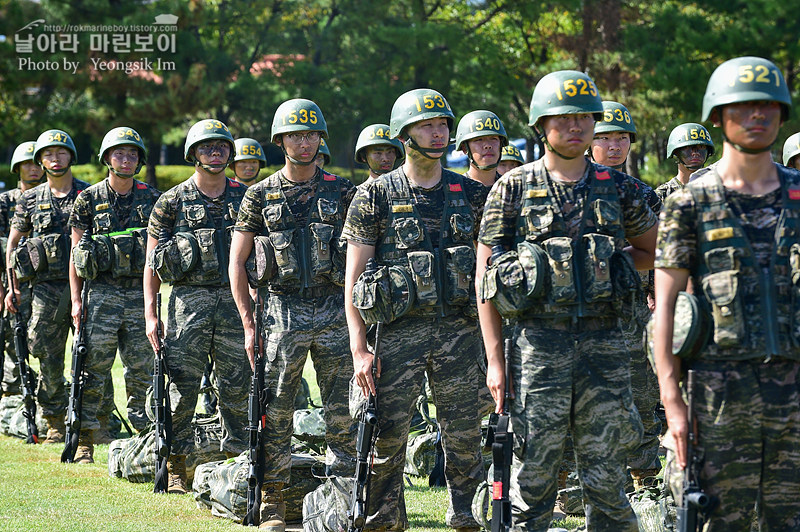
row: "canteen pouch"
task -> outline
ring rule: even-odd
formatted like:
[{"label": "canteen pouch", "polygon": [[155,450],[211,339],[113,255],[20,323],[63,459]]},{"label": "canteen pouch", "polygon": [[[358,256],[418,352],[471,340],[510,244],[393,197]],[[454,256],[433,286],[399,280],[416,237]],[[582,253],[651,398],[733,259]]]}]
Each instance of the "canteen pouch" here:
[{"label": "canteen pouch", "polygon": [[524,269],[520,263],[517,251],[512,250],[503,253],[495,258],[487,268],[481,280],[480,291],[480,296],[483,301],[488,300],[492,302],[500,315],[505,318],[512,317],[531,307],[532,301],[526,297],[526,285]]},{"label": "canteen pouch", "polygon": [[706,299],[710,302],[713,321],[713,339],[715,344],[722,348],[738,346],[745,342],[745,328],[742,304],[739,292],[738,271],[730,270],[707,275],[702,280],[702,286]]},{"label": "canteen pouch", "polygon": [[134,240],[133,236],[128,233],[123,233],[110,236],[110,240],[113,248],[113,259],[111,267],[112,276],[115,278],[133,276],[133,268]]},{"label": "canteen pouch", "polygon": [[29,281],[35,278],[36,272],[31,263],[29,250],[26,244],[27,242],[21,240],[18,246],[11,252],[11,266],[19,283]]},{"label": "canteen pouch", "polygon": [[445,270],[446,275],[445,300],[447,304],[457,306],[463,306],[470,303],[470,296],[474,291],[474,285],[473,278],[476,260],[474,247],[464,245],[444,249]]},{"label": "canteen pouch", "polygon": [[311,223],[309,226],[311,234],[310,242],[311,278],[315,280],[319,276],[330,272],[333,266],[332,257],[333,253],[332,244],[332,240],[335,229],[333,225],[318,223]]},{"label": "canteen pouch", "polygon": [[438,298],[435,274],[435,263],[433,254],[427,251],[416,251],[407,253],[408,261],[415,287],[417,302],[420,307],[429,307],[438,305]]},{"label": "canteen pouch", "polygon": [[34,237],[26,240],[25,245],[27,247],[31,265],[36,274],[40,274],[46,272],[48,268],[47,254],[42,241],[41,237]]},{"label": "canteen pouch", "polygon": [[543,246],[547,256],[550,273],[549,280],[549,298],[552,303],[559,304],[570,303],[576,301],[576,292],[574,281],[572,240],[568,237],[553,237],[543,242]]},{"label": "canteen pouch", "polygon": [[614,252],[614,241],[613,237],[596,233],[583,234],[584,252],[584,272],[585,278],[584,297],[587,302],[593,302],[608,301],[612,299],[611,257]]},{"label": "canteen pouch", "polygon": [[277,266],[274,251],[268,237],[259,235],[254,237],[253,248],[247,261],[246,266],[246,270],[249,284],[253,288],[259,288],[265,286],[274,278],[277,273]]},{"label": "canteen pouch", "polygon": [[291,245],[294,234],[293,230],[289,230],[271,231],[269,234],[269,239],[274,251],[275,258],[278,270],[278,280],[282,283],[289,281],[295,281],[299,279],[299,265],[296,252],[296,246]]},{"label": "canteen pouch", "polygon": [[165,242],[159,242],[154,248],[150,256],[150,263],[151,267],[159,277],[162,282],[173,283],[182,279],[186,275],[182,267],[181,252],[178,246],[177,240],[173,237]]},{"label": "canteen pouch", "polygon": [[98,273],[98,268],[96,258],[96,245],[94,240],[90,238],[81,238],[72,250],[72,259],[78,276],[86,280],[92,280],[96,278]]},{"label": "canteen pouch", "polygon": [[[217,230],[213,228],[201,228],[199,229],[194,229],[192,233],[182,233],[188,235],[192,235],[198,256],[192,269],[186,270],[187,276],[187,282],[192,283],[203,284],[218,281],[222,278],[219,261],[217,253]],[[182,234],[177,232],[176,236]]]},{"label": "canteen pouch", "polygon": [[396,242],[395,244],[397,249],[409,249],[417,246],[424,238],[424,233],[421,225],[418,219],[413,217],[394,218],[392,224],[396,234]]},{"label": "canteen pouch", "polygon": [[392,319],[389,270],[387,266],[382,266],[373,272],[362,272],[353,287],[352,300],[353,305],[359,312],[366,325],[380,322],[389,323]]}]

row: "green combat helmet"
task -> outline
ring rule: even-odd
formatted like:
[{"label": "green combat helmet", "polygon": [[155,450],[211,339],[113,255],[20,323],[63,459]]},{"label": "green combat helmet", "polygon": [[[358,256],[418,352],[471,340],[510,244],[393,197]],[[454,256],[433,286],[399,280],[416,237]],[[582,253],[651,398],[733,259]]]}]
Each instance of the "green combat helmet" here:
[{"label": "green combat helmet", "polygon": [[533,91],[529,117],[529,124],[543,141],[548,148],[561,158],[569,159],[552,148],[546,138],[540,124],[542,118],[549,116],[590,113],[594,115],[595,121],[602,121],[604,109],[596,86],[591,78],[582,72],[570,70],[564,70],[551,73],[544,76],[537,84]]},{"label": "green combat helmet", "polygon": [[[223,123],[214,119],[205,119],[196,123],[192,126],[187,134],[184,150],[184,157],[187,162],[194,164],[213,174],[217,174],[223,171],[233,161],[235,149],[234,140],[227,126]],[[220,166],[214,166],[202,164],[195,156],[192,150],[196,145],[206,141],[215,139],[224,140],[230,144],[229,157],[225,164]]]},{"label": "green combat helmet", "polygon": [[[729,104],[756,101],[772,101],[777,102],[781,105],[783,122],[787,120],[791,106],[791,97],[784,78],[779,68],[769,60],[759,57],[748,56],[731,59],[718,66],[709,79],[703,100],[702,113],[702,120],[706,121],[711,118],[717,108]],[[759,153],[770,150],[771,145],[756,150],[746,149],[741,146],[731,143],[734,148],[745,153]]]},{"label": "green combat helmet", "polygon": [[[706,160],[714,154],[715,150],[711,135],[705,127],[697,123],[684,123],[674,128],[669,136],[666,150],[667,158],[674,157],[678,158],[679,162],[685,165],[676,153],[676,151],[686,146],[699,145],[703,145],[707,147],[707,153]],[[702,165],[697,167],[691,166],[686,167],[691,170],[697,170],[705,164],[705,160]]]},{"label": "green combat helmet", "polygon": [[[278,136],[287,133],[309,131],[319,131],[324,140],[328,137],[327,126],[323,114],[317,104],[310,100],[297,98],[283,102],[277,109],[274,116],[271,129],[271,141],[277,145]],[[288,155],[283,142],[281,142],[280,146],[284,154],[292,163],[302,166],[314,165],[316,156],[319,152],[319,146],[314,156],[307,162],[296,160]]]},{"label": "green combat helmet", "polygon": [[248,160],[254,159],[259,161],[259,168],[264,168],[266,165],[266,158],[262,146],[257,140],[250,138],[240,138],[235,140],[235,155],[233,161]]},{"label": "green combat helmet", "polygon": [[792,159],[800,153],[800,132],[792,135],[786,139],[783,148],[783,156],[782,158],[784,166],[791,167]]},{"label": "green combat helmet", "polygon": [[[35,142],[34,161],[42,167],[46,173],[55,177],[63,176],[68,170],[77,160],[77,154],[74,143],[70,135],[62,130],[52,129],[44,132],[39,136]],[[65,147],[71,154],[71,159],[66,168],[55,172],[47,169],[42,165],[40,157],[41,152],[46,148],[56,146]]]},{"label": "green combat helmet", "polygon": [[124,174],[115,171],[116,175],[125,178],[131,178],[138,173],[146,162],[147,153],[146,148],[141,137],[134,129],[127,127],[117,127],[107,132],[102,141],[100,149],[98,153],[98,159],[101,164],[105,164],[109,169],[113,171],[110,164],[105,160],[105,156],[109,149],[119,146],[126,145],[134,146],[138,149],[139,157],[137,166],[132,174]]},{"label": "green combat helmet", "polygon": [[525,161],[520,151],[516,146],[510,144],[504,147],[503,147],[500,159],[500,161],[515,161],[525,165]]},{"label": "green combat helmet", "polygon": [[473,159],[472,154],[468,147],[464,147],[465,142],[479,137],[496,135],[500,137],[501,141],[501,147],[508,146],[508,138],[504,126],[495,113],[487,110],[477,110],[466,114],[458,123],[455,140],[456,149],[465,152],[471,164],[480,170],[489,170],[497,167],[500,161],[500,158],[495,164],[478,166]]},{"label": "green combat helmet", "polygon": [[426,88],[411,90],[398,97],[392,108],[390,122],[390,138],[395,139],[403,135],[407,137],[406,147],[418,151],[426,157],[432,159],[440,158],[429,155],[435,153],[441,154],[446,151],[446,147],[440,148],[422,148],[414,139],[407,135],[406,128],[414,123],[435,118],[444,117],[447,121],[449,130],[452,131],[455,118],[447,100],[436,90]]},{"label": "green combat helmet", "polygon": [[16,147],[13,153],[11,161],[11,172],[15,174],[19,173],[18,165],[24,162],[34,160],[35,145],[35,141],[26,141]]},{"label": "green combat helmet", "polygon": [[405,151],[402,143],[397,138],[390,138],[390,127],[385,124],[373,124],[364,128],[359,134],[356,145],[354,159],[358,163],[368,164],[366,157],[366,148],[372,146],[385,146],[394,148],[396,152],[395,168],[399,166],[405,157]]},{"label": "green combat helmet", "polygon": [[629,133],[631,143],[636,143],[636,138],[637,130],[633,120],[626,106],[617,102],[611,101],[602,101],[603,111],[603,119],[595,124],[594,133],[619,132],[625,132]]},{"label": "green combat helmet", "polygon": [[320,144],[318,154],[323,156],[324,164],[327,165],[331,162],[331,154],[327,143],[325,138],[320,138]]}]

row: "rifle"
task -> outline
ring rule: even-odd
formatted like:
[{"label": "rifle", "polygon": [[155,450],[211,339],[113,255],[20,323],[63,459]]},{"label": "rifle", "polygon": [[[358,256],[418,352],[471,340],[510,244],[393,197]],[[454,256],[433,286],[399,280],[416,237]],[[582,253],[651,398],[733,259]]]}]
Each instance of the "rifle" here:
[{"label": "rifle", "polygon": [[254,367],[248,403],[248,417],[249,445],[248,458],[249,462],[247,500],[247,511],[242,525],[249,526],[256,526],[260,524],[260,516],[261,490],[266,459],[263,446],[263,433],[266,423],[266,410],[269,399],[269,393],[264,382],[265,360],[262,336],[262,321],[263,303],[259,299],[255,305]]},{"label": "rifle", "polygon": [[[350,523],[349,532],[361,532],[366,523],[369,497],[370,477],[373,465],[375,453],[375,444],[380,432],[378,414],[377,397],[370,392],[367,401],[362,410],[359,420],[356,447],[356,468],[353,489],[351,493],[351,502],[348,516]],[[379,321],[375,327],[375,342],[373,352],[372,379],[377,383],[377,365],[379,357],[383,323]]]},{"label": "rifle", "polygon": [[168,372],[165,353],[165,348],[162,337],[161,318],[161,296],[159,292],[156,296],[156,312],[157,316],[156,329],[158,345],[154,362],[153,385],[153,393],[155,405],[156,466],[154,482],[154,493],[165,493],[168,486],[168,478],[167,463],[171,450],[172,428],[171,406],[167,389],[166,379]]},{"label": "rifle", "polygon": [[703,492],[699,485],[700,460],[695,449],[695,443],[696,435],[694,429],[694,370],[688,370],[686,383],[688,399],[687,419],[688,423],[687,448],[687,466],[684,471],[682,497],[682,504],[677,508],[676,521],[678,532],[694,532],[702,530],[705,520],[713,505],[713,500]]},{"label": "rifle", "polygon": [[15,314],[14,337],[14,343],[17,356],[17,362],[19,369],[24,407],[23,415],[26,420],[27,434],[26,443],[31,444],[39,443],[38,436],[38,429],[35,422],[36,412],[34,375],[32,370],[28,364],[29,354],[27,339],[27,327],[23,320],[14,289],[16,283],[13,268],[8,268],[9,281],[11,290],[12,304],[18,310]]},{"label": "rifle", "polygon": [[504,370],[505,378],[503,407],[500,414],[494,414],[490,415],[489,433],[486,444],[491,444],[493,467],[492,500],[492,511],[491,528],[492,532],[506,532],[510,530],[512,524],[511,507],[509,492],[513,447],[513,433],[509,428],[511,395],[510,390],[510,361],[512,350],[512,340],[507,338],[504,343]]},{"label": "rifle", "polygon": [[[83,392],[87,377],[84,373],[84,367],[88,349],[85,334],[85,329],[87,314],[87,299],[89,284],[89,280],[84,280],[81,293],[81,313],[78,326],[74,336],[72,355],[71,378],[70,391],[67,414],[65,441],[65,446],[61,456],[61,463],[72,463],[78,446],[81,427],[81,419]],[[90,238],[89,231],[85,231],[82,238]]]}]

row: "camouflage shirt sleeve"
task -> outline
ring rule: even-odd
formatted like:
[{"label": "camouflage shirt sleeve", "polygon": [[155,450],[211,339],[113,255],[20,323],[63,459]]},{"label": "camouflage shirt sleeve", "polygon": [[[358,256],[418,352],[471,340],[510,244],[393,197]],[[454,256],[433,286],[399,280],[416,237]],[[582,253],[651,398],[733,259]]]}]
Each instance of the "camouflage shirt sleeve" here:
[{"label": "camouflage shirt sleeve", "polygon": [[77,197],[73,206],[72,212],[69,219],[69,225],[77,229],[84,231],[88,230],[92,225],[90,199],[90,193],[80,193]]},{"label": "camouflage shirt sleeve", "polygon": [[24,192],[17,204],[13,217],[11,221],[11,226],[22,233],[26,234],[32,231],[33,227],[31,219],[31,214],[35,205],[35,192],[36,188],[35,187]]},{"label": "camouflage shirt sleeve", "polygon": [[490,188],[485,186],[481,183],[466,177],[465,182],[465,192],[472,207],[473,215],[475,219],[473,240],[477,240],[482,217],[486,201]]},{"label": "camouflage shirt sleeve", "polygon": [[649,204],[648,191],[652,193],[652,188],[646,185],[647,191],[634,179],[624,174],[626,178],[620,185],[618,189],[619,191],[620,203],[624,217],[624,228],[626,238],[634,238],[642,235],[652,228],[659,220]]},{"label": "camouflage shirt sleeve", "polygon": [[387,223],[388,209],[388,198],[382,193],[383,187],[378,186],[379,179],[362,185],[357,190],[349,207],[344,227],[342,233],[342,238],[363,244],[375,246],[381,237]]},{"label": "camouflage shirt sleeve", "polygon": [[241,203],[236,223],[234,227],[234,231],[249,232],[260,234],[263,230],[262,200],[261,199],[265,181],[263,181],[247,189]]},{"label": "camouflage shirt sleeve", "polygon": [[517,217],[521,208],[524,184],[524,175],[523,171],[514,170],[507,173],[496,182],[488,193],[483,212],[478,238],[478,242],[491,247],[502,245],[510,248],[513,244],[516,232]]},{"label": "camouflage shirt sleeve", "polygon": [[156,202],[149,219],[147,232],[149,236],[158,239],[162,229],[166,229],[172,235],[176,220],[178,205],[178,185],[169,190],[160,196]]},{"label": "camouflage shirt sleeve", "polygon": [[685,188],[674,192],[667,197],[660,218],[654,268],[678,268],[691,270],[696,260],[697,215],[695,202],[690,192]]}]

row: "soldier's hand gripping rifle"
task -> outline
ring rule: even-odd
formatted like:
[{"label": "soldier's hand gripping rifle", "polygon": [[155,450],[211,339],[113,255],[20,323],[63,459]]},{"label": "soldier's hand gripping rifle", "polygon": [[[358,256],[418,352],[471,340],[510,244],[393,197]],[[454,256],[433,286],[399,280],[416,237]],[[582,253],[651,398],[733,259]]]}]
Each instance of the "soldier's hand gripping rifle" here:
[{"label": "soldier's hand gripping rifle", "polygon": [[154,493],[165,493],[168,486],[168,479],[167,462],[171,452],[172,426],[171,408],[167,386],[167,377],[168,373],[162,327],[161,314],[161,296],[159,292],[156,296],[156,329],[158,346],[154,361],[153,386],[153,395],[155,407],[156,469],[154,481]]},{"label": "soldier's hand gripping rifle", "polygon": [[[375,444],[380,431],[378,424],[379,420],[378,416],[377,397],[370,392],[367,401],[362,410],[359,420],[356,447],[356,468],[353,489],[351,493],[351,502],[348,516],[350,523],[348,528],[349,532],[361,532],[366,522],[368,509],[370,478],[375,454]],[[379,356],[383,324],[380,322],[375,325],[375,342],[373,353],[372,378],[377,384],[377,367]]]},{"label": "soldier's hand gripping rifle", "polygon": [[249,445],[248,458],[249,462],[247,500],[247,509],[243,522],[244,526],[256,526],[260,524],[260,516],[261,490],[266,459],[263,446],[263,434],[266,422],[266,408],[269,400],[268,389],[265,385],[264,378],[265,365],[264,348],[262,337],[262,321],[263,303],[258,297],[255,307],[254,369],[252,378],[248,403],[248,417]]},{"label": "soldier's hand gripping rifle", "polygon": [[16,282],[13,268],[8,268],[8,274],[12,303],[16,310],[14,321],[14,343],[19,371],[23,398],[23,415],[26,421],[27,435],[26,444],[38,444],[38,431],[35,420],[36,415],[35,386],[33,372],[28,364],[29,358],[29,353],[27,339],[27,327],[24,322],[16,296],[15,288]]},{"label": "soldier's hand gripping rifle", "polygon": [[[84,369],[88,348],[85,334],[87,311],[87,297],[89,285],[89,281],[84,279],[81,294],[81,312],[78,325],[74,335],[72,356],[70,394],[67,411],[65,442],[65,446],[61,456],[61,463],[72,463],[77,449],[81,427],[81,419],[83,392],[86,381]],[[85,231],[82,238],[91,238],[89,231]]]},{"label": "soldier's hand gripping rifle", "polygon": [[696,434],[694,428],[694,370],[688,370],[686,383],[688,400],[687,419],[688,424],[687,447],[687,465],[684,471],[682,491],[682,500],[677,510],[677,532],[694,532],[702,530],[704,522],[713,505],[713,500],[701,490],[699,483],[700,461],[695,445]]},{"label": "soldier's hand gripping rifle", "polygon": [[503,407],[500,414],[491,414],[490,419],[490,426],[489,430],[492,454],[493,466],[492,499],[492,511],[491,528],[492,532],[506,532],[510,530],[512,522],[511,513],[511,505],[509,494],[513,447],[513,432],[509,429],[511,395],[510,374],[510,360],[512,352],[512,339],[505,339],[504,346],[504,370],[505,378]]}]

